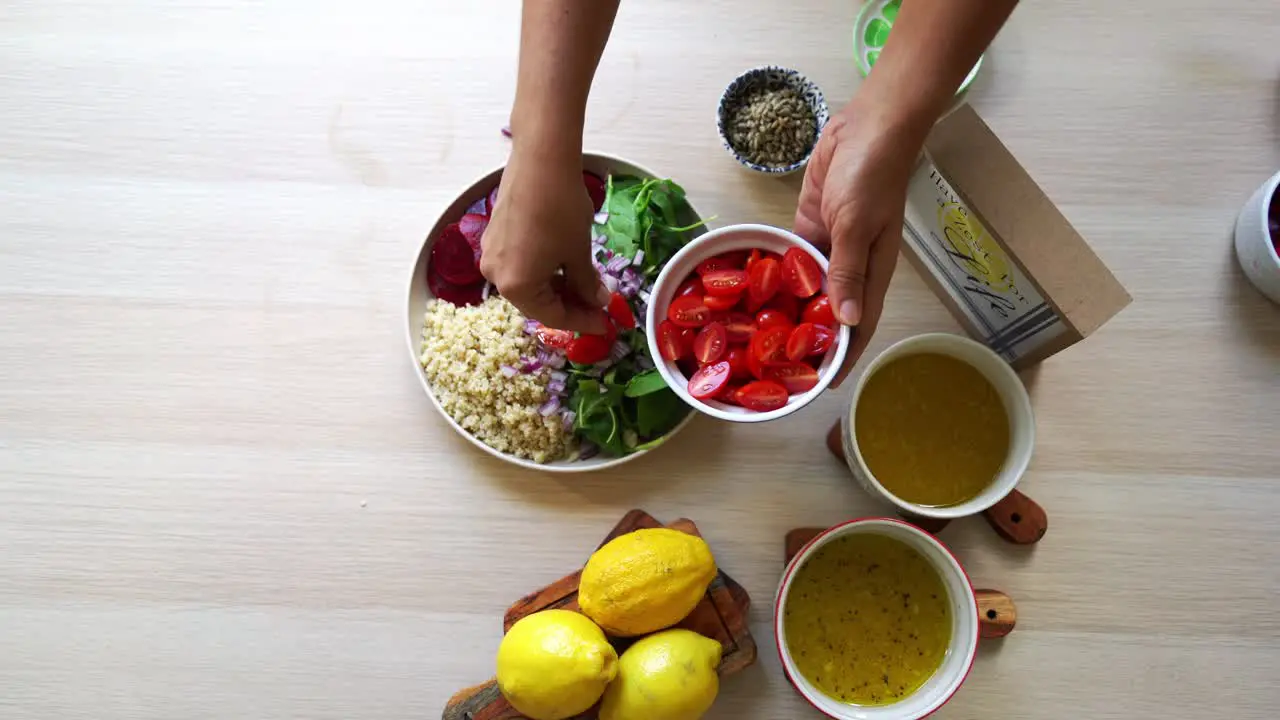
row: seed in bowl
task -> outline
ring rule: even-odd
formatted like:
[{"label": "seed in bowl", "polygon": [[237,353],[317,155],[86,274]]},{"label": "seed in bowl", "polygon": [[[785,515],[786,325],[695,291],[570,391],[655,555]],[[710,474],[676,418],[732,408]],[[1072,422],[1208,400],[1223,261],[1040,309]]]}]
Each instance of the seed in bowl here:
[{"label": "seed in bowl", "polygon": [[762,413],[785,406],[790,395],[806,392],[819,384],[818,365],[835,341],[838,328],[827,296],[821,293],[822,271],[817,261],[802,249],[790,248],[782,257],[758,249],[728,252],[703,261],[680,286],[657,330],[659,348],[664,359],[679,363],[688,377],[688,393],[698,400],[716,399]]},{"label": "seed in bowl", "polygon": [[794,89],[786,87],[774,88],[765,87],[754,90],[743,97],[738,105],[729,111],[726,130],[729,142],[742,157],[754,164],[779,168],[794,165],[806,157],[816,142],[817,134],[817,121],[809,105]]}]

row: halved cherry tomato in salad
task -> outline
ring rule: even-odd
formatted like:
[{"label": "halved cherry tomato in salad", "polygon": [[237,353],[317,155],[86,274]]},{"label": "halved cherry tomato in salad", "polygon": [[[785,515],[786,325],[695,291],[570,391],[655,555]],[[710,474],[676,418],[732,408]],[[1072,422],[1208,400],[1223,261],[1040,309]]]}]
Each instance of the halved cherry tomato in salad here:
[{"label": "halved cherry tomato in salad", "polygon": [[722,312],[730,310],[738,304],[740,297],[738,294],[726,296],[708,294],[703,297],[704,303],[714,312]]},{"label": "halved cherry tomato in salad", "polygon": [[785,351],[788,338],[790,334],[788,329],[776,327],[765,330],[759,330],[753,337],[750,344],[750,351],[763,365],[784,362],[786,358]]},{"label": "halved cherry tomato in salad", "polygon": [[803,322],[812,323],[835,329],[837,325],[828,295],[820,294],[808,303],[804,309],[801,318]]},{"label": "halved cherry tomato in salad", "polygon": [[746,261],[745,268],[749,275],[752,268],[763,256],[759,249],[752,249]]},{"label": "halved cherry tomato in salad", "polygon": [[766,309],[759,312],[755,321],[756,325],[759,330],[764,330],[776,327],[786,328],[789,331],[793,326],[793,320],[780,311],[771,309]]},{"label": "halved cherry tomato in salad", "polygon": [[801,311],[799,301],[796,297],[788,292],[778,292],[773,299],[766,303],[765,308],[778,311],[784,314],[794,324],[799,322],[800,314]]},{"label": "halved cherry tomato in salad", "polygon": [[547,348],[556,349],[562,349],[567,348],[569,344],[574,338],[574,334],[570,331],[556,329],[544,326],[540,326],[535,332],[536,336],[541,344]]},{"label": "halved cherry tomato in salad", "polygon": [[698,328],[706,325],[711,319],[711,311],[705,303],[702,297],[691,295],[685,295],[673,299],[668,310],[668,319],[681,327]]},{"label": "halved cherry tomato in salad", "polygon": [[765,257],[756,262],[748,276],[747,295],[747,308],[748,312],[754,312],[760,308],[776,294],[781,284],[781,267],[777,260]]},{"label": "halved cherry tomato in salad", "polygon": [[688,356],[692,351],[692,331],[680,327],[668,320],[664,320],[657,327],[657,339],[660,353],[663,358],[669,361],[676,361]]},{"label": "halved cherry tomato in salad", "polygon": [[615,291],[611,295],[609,303],[607,307],[607,312],[612,321],[619,329],[626,330],[634,329],[637,323],[633,312],[626,298],[620,293]]},{"label": "halved cherry tomato in salad", "polygon": [[788,338],[785,348],[786,358],[792,362],[797,362],[808,356],[816,340],[817,334],[815,329],[817,326],[811,323],[803,323],[793,328]]},{"label": "halved cherry tomato in salad", "polygon": [[706,365],[720,361],[724,355],[727,344],[727,335],[724,326],[716,322],[712,322],[699,331],[694,341],[694,355],[700,365]]},{"label": "halved cherry tomato in salad", "polygon": [[742,387],[736,394],[736,401],[745,408],[761,412],[766,412],[778,409],[786,405],[789,394],[784,386],[776,381],[768,380],[757,380]]},{"label": "halved cherry tomato in salad", "polygon": [[744,380],[753,377],[748,361],[749,353],[747,349],[740,347],[729,347],[724,356],[723,360],[729,363],[731,370],[731,380]]},{"label": "halved cherry tomato in salad", "polygon": [[819,380],[819,374],[817,370],[806,363],[800,362],[794,362],[766,367],[764,371],[765,379],[777,382],[784,386],[789,394],[797,394],[806,392],[816,386]]},{"label": "halved cherry tomato in salad", "polygon": [[701,400],[713,398],[721,393],[728,385],[731,371],[729,363],[723,361],[703,366],[690,378],[688,385],[688,391],[695,398]]},{"label": "halved cherry tomato in salad", "polygon": [[782,270],[782,275],[784,283],[791,294],[799,298],[808,298],[820,291],[822,282],[822,269],[816,260],[804,250],[793,246],[783,255]]},{"label": "halved cherry tomato in salad", "polygon": [[707,259],[698,264],[695,269],[697,274],[705,279],[706,275],[711,272],[725,269],[742,270],[746,257],[746,251],[731,251]]},{"label": "halved cherry tomato in salad", "polygon": [[600,362],[608,358],[613,342],[610,338],[604,335],[582,334],[570,341],[565,352],[567,359],[578,364],[592,364]]},{"label": "halved cherry tomato in salad", "polygon": [[757,330],[756,322],[749,314],[738,312],[730,312],[715,319],[725,327],[729,344],[743,344],[748,343]]},{"label": "halved cherry tomato in salad", "polygon": [[722,402],[733,405],[739,405],[738,399],[743,385],[735,383],[732,377],[730,383],[722,392],[718,399]]},{"label": "halved cherry tomato in salad", "polygon": [[747,272],[734,268],[726,268],[705,272],[701,277],[703,285],[708,295],[729,296],[740,296],[747,285]]},{"label": "halved cherry tomato in salad", "polygon": [[745,351],[747,368],[752,376],[757,380],[766,379],[765,371],[765,367],[751,350],[748,347]]},{"label": "halved cherry tomato in salad", "polygon": [[700,278],[696,274],[685,279],[677,289],[675,296],[678,297],[686,295],[695,295],[700,297],[706,294]]}]

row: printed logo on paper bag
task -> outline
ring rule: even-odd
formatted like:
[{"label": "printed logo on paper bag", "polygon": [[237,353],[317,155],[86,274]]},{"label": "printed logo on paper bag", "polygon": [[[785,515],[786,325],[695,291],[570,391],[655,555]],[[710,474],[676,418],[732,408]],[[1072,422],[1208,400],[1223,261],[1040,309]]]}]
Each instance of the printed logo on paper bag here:
[{"label": "printed logo on paper bag", "polygon": [[912,177],[908,190],[905,230],[905,237],[982,336],[981,340],[1010,362],[1030,352],[1063,332],[1065,328],[1053,308],[1047,304],[995,240],[958,197],[949,184],[931,163],[925,161]]}]

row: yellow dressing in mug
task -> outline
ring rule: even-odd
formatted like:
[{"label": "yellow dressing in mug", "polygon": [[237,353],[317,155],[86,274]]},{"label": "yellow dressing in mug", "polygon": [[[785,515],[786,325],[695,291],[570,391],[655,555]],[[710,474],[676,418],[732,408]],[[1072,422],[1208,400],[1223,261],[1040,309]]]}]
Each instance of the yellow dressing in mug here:
[{"label": "yellow dressing in mug", "polygon": [[945,354],[921,353],[894,359],[875,371],[865,383],[855,411],[855,432],[860,453],[872,475],[888,492],[905,501],[926,506],[946,506],[962,503],[976,496],[992,482],[1006,461],[1010,445],[1010,424],[1001,396],[989,380],[973,366]]},{"label": "yellow dressing in mug", "polygon": [[878,534],[856,533],[837,538],[820,547],[797,571],[787,594],[784,622],[785,642],[800,673],[822,692],[837,701],[860,705],[885,705],[905,698],[926,682],[943,662],[951,636],[950,600],[941,577],[922,554],[902,541]]}]

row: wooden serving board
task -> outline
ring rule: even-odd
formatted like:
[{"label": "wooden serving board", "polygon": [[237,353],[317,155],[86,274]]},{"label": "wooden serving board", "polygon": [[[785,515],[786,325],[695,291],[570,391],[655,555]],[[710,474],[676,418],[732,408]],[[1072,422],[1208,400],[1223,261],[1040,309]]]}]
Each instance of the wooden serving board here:
[{"label": "wooden serving board", "polygon": [[[1006,541],[1017,544],[1035,544],[1047,533],[1047,515],[1041,506],[1029,497],[1015,488],[1010,491],[1004,498],[981,513],[995,532]],[[842,424],[838,421],[829,431],[826,440],[827,448],[842,464],[846,463],[843,441]],[[904,519],[933,534],[938,533],[949,524],[951,520],[923,517],[900,513]]]},{"label": "wooden serving board", "polygon": [[[1017,619],[1016,607],[1012,599],[1001,591],[987,589],[974,589],[977,602],[980,637],[985,638],[997,638],[1006,636],[1015,628]],[[785,537],[785,562],[789,563],[807,544],[825,530],[825,528],[806,527],[790,530]]]},{"label": "wooden serving board", "polygon": [[[747,625],[750,600],[744,588],[720,570],[699,604],[677,627],[692,630],[722,643],[722,659],[717,671],[723,677],[737,673],[755,662],[758,650]],[[441,720],[512,720],[523,717],[500,695],[495,678],[485,683],[459,691],[447,702]],[[503,620],[504,633],[523,617],[547,609],[578,610],[577,592],[580,570],[544,588],[524,596],[508,609]],[[643,510],[635,509],[625,515],[602,542],[601,546],[619,536],[639,529],[665,527]],[[679,519],[665,526],[693,535],[701,536],[694,523],[687,519]],[[610,638],[619,655],[636,639]],[[598,715],[595,707],[573,720],[594,720]]]}]

